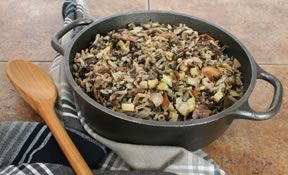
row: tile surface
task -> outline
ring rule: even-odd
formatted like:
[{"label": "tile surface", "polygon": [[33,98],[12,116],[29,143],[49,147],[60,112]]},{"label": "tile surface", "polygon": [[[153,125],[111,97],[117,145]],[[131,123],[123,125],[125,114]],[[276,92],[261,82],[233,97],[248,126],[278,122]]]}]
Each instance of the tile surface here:
[{"label": "tile surface", "polygon": [[46,1],[40,0],[24,0],[20,1],[11,0],[7,1],[0,1],[0,24],[0,36],[1,40],[0,45],[0,61],[6,61],[12,58],[22,58],[30,60],[39,61],[50,61],[53,57],[54,52],[50,45],[50,41],[52,34],[60,28],[62,23],[61,11],[62,5],[59,1],[55,0],[50,0],[48,4]]},{"label": "tile surface", "polygon": [[[240,38],[258,62],[264,64],[263,68],[277,76],[281,81],[284,87],[283,104],[279,113],[273,119],[261,122],[242,120],[235,120],[227,131],[218,139],[204,149],[228,174],[284,174],[288,172],[287,164],[288,160],[288,119],[286,115],[288,111],[288,48],[288,3],[284,0],[264,0],[260,1],[238,0],[176,0],[152,0],[152,9],[167,10],[174,10],[203,18],[220,25]],[[61,13],[62,1],[51,0],[47,2],[42,0],[26,0],[20,1],[11,0],[7,1],[0,1],[0,31],[0,77],[0,121],[19,120],[41,121],[40,117],[21,99],[9,82],[4,72],[4,67],[9,58],[25,58],[36,62],[43,69],[48,70],[54,52],[50,46],[50,38],[53,33],[61,28],[62,24]],[[147,9],[146,0],[96,0],[87,0],[93,19],[120,12]],[[271,85],[263,81],[259,80],[253,93],[250,98],[250,104],[255,110],[265,111],[271,101],[273,89]]]},{"label": "tile surface", "polygon": [[[7,63],[0,62],[0,121],[24,120],[35,121],[41,121],[40,117],[33,110],[30,106],[26,104],[26,103],[18,94],[7,78],[5,71],[5,66]],[[39,65],[43,70],[48,71],[49,67],[50,67],[51,63],[37,62],[35,64]]]},{"label": "tile surface", "polygon": [[[50,45],[51,36],[62,27],[62,16],[61,12],[62,6],[62,1],[52,0],[48,2],[41,0],[27,0],[19,1],[12,0],[8,1],[0,1],[0,10],[1,21],[0,29],[1,31],[0,36],[1,40],[6,42],[0,42],[0,61],[6,61],[13,58],[23,58],[34,61],[52,61],[54,52]],[[124,1],[110,0],[106,1],[102,0],[87,0],[91,13],[91,17],[96,18],[102,17],[116,13],[134,10],[144,10],[146,7],[146,0],[122,0]]]},{"label": "tile surface", "polygon": [[259,1],[243,0],[176,0],[152,0],[152,9],[157,10],[171,10],[188,14],[208,20],[225,28],[241,40],[257,61],[258,63],[265,64],[288,64],[288,51],[287,47],[288,43],[288,4],[286,0],[263,0]]},{"label": "tile surface", "polygon": [[87,0],[90,12],[92,17],[95,19],[106,16],[111,15],[116,13],[120,13],[125,12],[139,10],[144,10],[147,8],[146,4],[147,0],[96,0],[98,1],[92,0]]},{"label": "tile surface", "polygon": [[[288,120],[287,116],[288,108],[288,66],[266,66],[262,66],[264,69],[278,77],[281,81],[284,87],[284,94],[282,106],[279,113],[272,119],[264,121],[235,120],[223,136],[204,149],[228,174],[268,174],[266,175],[275,174],[286,174],[288,171],[287,163],[288,159],[288,137],[287,133],[288,129]],[[263,81],[258,81],[254,90],[250,98],[250,103],[253,108],[258,111],[265,111],[270,104],[273,94],[273,89],[271,85]]]}]

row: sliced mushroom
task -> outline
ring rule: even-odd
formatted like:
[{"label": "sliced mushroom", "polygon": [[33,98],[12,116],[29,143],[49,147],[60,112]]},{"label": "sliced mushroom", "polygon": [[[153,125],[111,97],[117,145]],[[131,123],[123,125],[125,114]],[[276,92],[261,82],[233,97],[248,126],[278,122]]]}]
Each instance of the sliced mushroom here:
[{"label": "sliced mushroom", "polygon": [[162,104],[163,100],[163,97],[161,93],[151,93],[149,98],[153,103],[156,107],[158,107]]},{"label": "sliced mushroom", "polygon": [[121,37],[122,40],[127,41],[136,42],[138,38],[131,35],[125,34],[124,33]]},{"label": "sliced mushroom", "polygon": [[221,74],[220,70],[215,67],[209,66],[204,67],[202,68],[202,72],[210,81],[214,81],[218,79],[221,75]]},{"label": "sliced mushroom", "polygon": [[229,95],[225,97],[223,103],[224,109],[228,108],[234,104],[237,100],[233,97]]},{"label": "sliced mushroom", "polygon": [[211,109],[210,111],[208,107],[208,106],[204,104],[201,104],[197,106],[192,115],[193,120],[194,119],[197,119],[209,117],[212,113]]}]

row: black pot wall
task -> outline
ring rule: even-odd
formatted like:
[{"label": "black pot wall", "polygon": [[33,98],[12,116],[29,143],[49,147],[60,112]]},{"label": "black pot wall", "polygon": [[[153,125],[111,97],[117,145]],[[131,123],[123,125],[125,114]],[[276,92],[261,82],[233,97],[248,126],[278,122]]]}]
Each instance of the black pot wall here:
[{"label": "black pot wall", "polygon": [[85,122],[98,134],[110,139],[121,142],[125,143],[129,143],[149,145],[160,145],[181,146],[191,150],[196,150],[210,143],[222,134],[228,127],[232,121],[232,117],[226,117],[216,121],[207,124],[197,125],[192,127],[179,125],[175,127],[157,126],[149,125],[139,122],[128,122],[124,120],[105,113],[92,105],[86,103],[85,99],[76,94],[75,93],[76,100],[78,103],[79,111],[81,111],[81,115],[85,117]]}]

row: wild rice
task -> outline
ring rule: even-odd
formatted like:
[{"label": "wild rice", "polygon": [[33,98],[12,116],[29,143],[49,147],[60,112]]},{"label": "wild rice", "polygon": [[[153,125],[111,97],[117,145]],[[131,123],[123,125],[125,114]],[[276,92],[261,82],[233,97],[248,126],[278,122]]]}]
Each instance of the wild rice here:
[{"label": "wild rice", "polygon": [[140,25],[130,24],[125,28],[119,29],[108,33],[104,36],[97,34],[95,40],[91,43],[90,47],[76,54],[72,68],[75,80],[80,87],[91,97],[101,104],[116,111],[124,113],[128,115],[145,119],[149,119],[163,121],[178,121],[208,117],[227,108],[243,95],[243,84],[241,79],[240,64],[237,59],[227,55],[223,52],[226,47],[219,44],[219,41],[207,34],[201,34],[183,24],[176,26],[169,25],[156,22],[148,22]]}]

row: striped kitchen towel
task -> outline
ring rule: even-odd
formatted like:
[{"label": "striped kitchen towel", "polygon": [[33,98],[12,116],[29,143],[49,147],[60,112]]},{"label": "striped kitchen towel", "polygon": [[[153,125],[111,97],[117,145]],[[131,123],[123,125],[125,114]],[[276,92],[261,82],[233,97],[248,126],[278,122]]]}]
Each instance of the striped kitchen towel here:
[{"label": "striped kitchen towel", "polygon": [[[194,152],[178,147],[137,145],[127,144],[117,142],[101,137],[90,128],[85,122],[84,118],[77,112],[73,96],[66,81],[64,74],[62,61],[63,57],[58,54],[53,62],[50,72],[55,82],[58,92],[58,101],[55,109],[60,119],[63,123],[72,139],[89,165],[94,170],[94,174],[161,174],[167,172],[184,175],[205,174],[210,175],[218,175],[226,174],[219,167],[207,154],[200,150]],[[0,175],[24,174],[43,175],[41,174],[56,175],[73,174],[73,172],[46,125],[34,122],[2,122],[0,125]],[[65,0],[63,6],[62,13],[65,26],[75,19],[84,18],[90,18],[88,8],[84,0]],[[62,44],[68,44],[71,39],[82,28],[79,28],[66,34],[62,39]],[[146,170],[144,171],[133,171],[135,170]],[[155,172],[149,170],[159,170]]]}]

